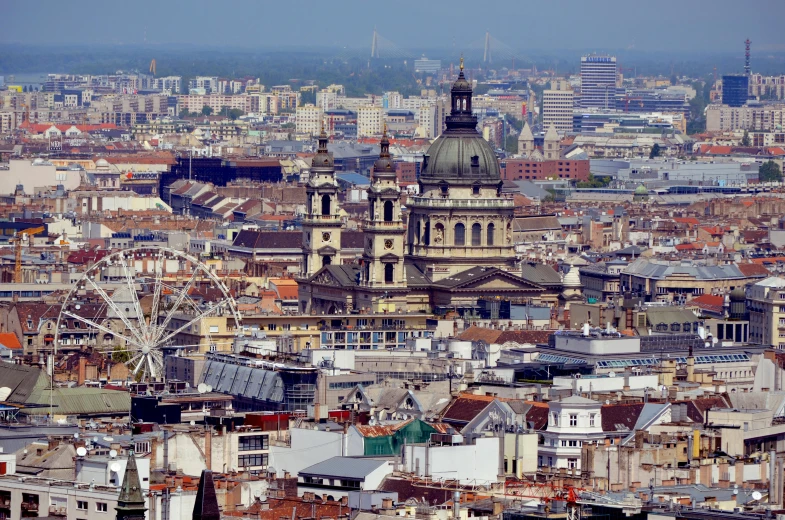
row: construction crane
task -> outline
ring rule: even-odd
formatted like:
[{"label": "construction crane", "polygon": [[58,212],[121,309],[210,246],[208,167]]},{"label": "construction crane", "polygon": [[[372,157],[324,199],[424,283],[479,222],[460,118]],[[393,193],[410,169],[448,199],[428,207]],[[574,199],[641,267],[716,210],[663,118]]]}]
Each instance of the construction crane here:
[{"label": "construction crane", "polygon": [[42,226],[31,228],[25,230],[17,231],[11,240],[15,242],[15,256],[14,279],[14,283],[23,283],[22,272],[22,243],[24,240],[26,234],[29,240],[33,236],[39,233],[44,232],[46,228]]},{"label": "construction crane", "polygon": [[152,60],[149,67],[149,71],[154,77],[156,74],[156,61],[157,60],[153,59]]}]

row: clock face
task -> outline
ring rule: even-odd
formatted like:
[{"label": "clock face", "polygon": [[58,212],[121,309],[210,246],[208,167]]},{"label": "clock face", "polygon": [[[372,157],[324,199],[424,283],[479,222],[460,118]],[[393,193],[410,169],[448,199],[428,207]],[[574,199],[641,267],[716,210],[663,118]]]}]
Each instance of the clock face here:
[{"label": "clock face", "polygon": [[390,239],[386,240],[385,240],[384,244],[386,249],[392,249],[393,245],[393,241]]},{"label": "clock face", "polygon": [[331,237],[330,233],[326,232],[322,234],[322,238],[325,242],[329,241]]}]

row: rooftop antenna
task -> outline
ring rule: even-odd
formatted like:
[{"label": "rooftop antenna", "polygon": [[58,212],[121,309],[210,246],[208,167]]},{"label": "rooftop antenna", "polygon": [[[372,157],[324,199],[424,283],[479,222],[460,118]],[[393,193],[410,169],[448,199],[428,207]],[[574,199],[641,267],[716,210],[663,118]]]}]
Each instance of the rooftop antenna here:
[{"label": "rooftop antenna", "polygon": [[748,37],[745,41],[745,65],[744,69],[745,71],[745,75],[749,76],[751,74],[750,59],[750,53],[751,41]]}]

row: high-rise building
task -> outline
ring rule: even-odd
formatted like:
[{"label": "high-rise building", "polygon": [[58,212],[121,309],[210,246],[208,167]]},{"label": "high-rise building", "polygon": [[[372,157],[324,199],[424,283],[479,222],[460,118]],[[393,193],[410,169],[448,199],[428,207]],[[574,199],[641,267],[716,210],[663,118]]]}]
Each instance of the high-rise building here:
[{"label": "high-rise building", "polygon": [[581,108],[615,108],[615,100],[617,76],[617,61],[615,56],[601,55],[589,55],[581,57]]},{"label": "high-rise building", "polygon": [[749,79],[748,75],[724,75],[722,81],[722,104],[734,107],[739,107],[744,105],[748,101]]},{"label": "high-rise building", "polygon": [[548,129],[552,124],[558,132],[569,132],[573,131],[573,92],[570,90],[545,90],[543,93],[543,126]]},{"label": "high-rise building", "polygon": [[320,133],[323,123],[323,109],[312,104],[307,104],[296,109],[296,132],[300,134],[317,135]]},{"label": "high-rise building", "polygon": [[414,68],[416,73],[430,74],[434,75],[438,73],[441,68],[441,60],[430,60],[424,56],[420,59],[414,61]]},{"label": "high-rise building", "polygon": [[357,133],[358,137],[366,137],[377,136],[381,134],[384,120],[383,110],[382,107],[374,106],[360,106],[357,111]]}]

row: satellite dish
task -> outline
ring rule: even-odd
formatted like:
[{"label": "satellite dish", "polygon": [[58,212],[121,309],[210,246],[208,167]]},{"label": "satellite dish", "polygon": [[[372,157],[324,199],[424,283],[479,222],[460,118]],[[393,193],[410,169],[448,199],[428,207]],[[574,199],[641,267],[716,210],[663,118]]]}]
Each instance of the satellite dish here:
[{"label": "satellite dish", "polygon": [[78,447],[76,451],[76,452],[79,457],[83,457],[87,455],[87,451],[85,447]]},{"label": "satellite dish", "polygon": [[201,384],[198,384],[197,389],[199,393],[206,393],[207,389],[207,385],[203,383],[199,383]]},{"label": "satellite dish", "polygon": [[105,436],[104,435],[103,440],[109,442],[113,441],[113,438],[110,436]]},{"label": "satellite dish", "polygon": [[110,458],[116,458],[118,453],[117,452],[116,450],[110,450],[109,454],[110,456]]},{"label": "satellite dish", "polygon": [[193,420],[191,420],[190,423],[191,426],[195,426],[195,421]]},{"label": "satellite dish", "polygon": [[206,390],[207,393],[209,393],[213,391],[213,387],[212,386],[208,384]]},{"label": "satellite dish", "polygon": [[111,464],[110,469],[112,472],[117,473],[119,474],[121,467],[119,463],[115,462],[116,463]]},{"label": "satellite dish", "polygon": [[73,436],[76,439],[80,438],[79,437],[79,433],[77,432],[75,432]]},{"label": "satellite dish", "polygon": [[752,494],[752,498],[757,501],[758,500],[759,500],[762,498],[762,494],[758,491],[754,491]]},{"label": "satellite dish", "polygon": [[612,371],[608,373],[608,377],[614,377],[616,376],[615,372]]}]

